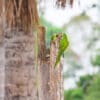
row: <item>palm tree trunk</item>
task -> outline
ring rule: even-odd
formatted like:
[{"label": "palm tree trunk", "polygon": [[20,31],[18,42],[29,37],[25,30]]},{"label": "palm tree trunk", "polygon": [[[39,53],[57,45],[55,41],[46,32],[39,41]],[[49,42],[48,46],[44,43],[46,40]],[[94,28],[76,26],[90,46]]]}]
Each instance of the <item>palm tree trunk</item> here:
[{"label": "palm tree trunk", "polygon": [[[34,0],[1,0],[0,3],[0,21],[2,21],[3,19],[2,25],[0,22],[1,27],[0,31],[2,34],[3,37],[1,38],[0,36],[0,63],[1,61],[0,67],[2,67],[2,73],[6,75],[2,76],[2,81],[0,77],[0,81],[2,82],[0,85],[3,84],[5,85],[5,89],[4,87],[1,88],[0,86],[0,100],[37,100],[36,78],[36,62],[35,43],[35,34],[36,34],[33,29],[34,29],[37,27],[38,23],[38,17],[36,5],[36,1]],[[1,99],[1,95],[4,94],[3,99]],[[3,75],[0,72],[0,76]],[[1,30],[2,30],[4,31],[1,32]]]},{"label": "palm tree trunk", "polygon": [[36,68],[35,63],[36,61],[34,49],[34,38],[33,33],[26,33],[17,29],[13,29],[11,30],[6,30],[5,35],[5,61],[6,59],[5,66],[5,96],[5,100],[33,100],[37,100],[36,81]]}]

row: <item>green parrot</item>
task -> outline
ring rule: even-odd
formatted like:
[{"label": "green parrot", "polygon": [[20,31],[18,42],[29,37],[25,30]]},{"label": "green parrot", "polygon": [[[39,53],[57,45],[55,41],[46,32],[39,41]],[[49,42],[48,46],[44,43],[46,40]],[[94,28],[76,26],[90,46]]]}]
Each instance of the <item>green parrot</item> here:
[{"label": "green parrot", "polygon": [[56,68],[58,63],[60,62],[60,59],[64,52],[68,47],[69,43],[66,33],[60,33],[58,34],[62,34],[61,38],[59,42],[59,47],[58,54],[56,58],[56,62],[55,63],[54,68]]}]

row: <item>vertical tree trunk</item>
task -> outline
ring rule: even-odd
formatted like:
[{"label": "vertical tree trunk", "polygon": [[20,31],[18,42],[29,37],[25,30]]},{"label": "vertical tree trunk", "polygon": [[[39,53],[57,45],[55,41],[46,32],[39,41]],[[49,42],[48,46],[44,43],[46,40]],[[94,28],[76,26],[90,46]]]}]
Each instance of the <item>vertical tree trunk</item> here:
[{"label": "vertical tree trunk", "polygon": [[38,61],[38,69],[39,79],[38,77],[39,83],[39,100],[63,100],[63,76],[62,67],[63,65],[62,66],[62,61],[58,64],[57,68],[54,68],[54,66],[56,59],[59,47],[59,39],[57,38],[53,41],[51,41],[50,49],[50,52],[48,52],[49,50],[46,50],[45,37],[45,29],[43,27],[39,27],[38,36],[38,51],[39,49],[38,55],[39,53],[38,57],[39,55],[38,59],[39,63]]},{"label": "vertical tree trunk", "polygon": [[4,23],[5,22],[4,18],[5,20],[4,15],[4,7],[3,9],[4,4],[4,0],[1,0],[0,3],[0,100],[4,100],[5,94],[5,53],[4,40],[4,25],[5,27]]},{"label": "vertical tree trunk", "polygon": [[38,86],[39,96],[39,100],[52,100],[48,97],[50,97],[49,90],[49,86],[48,81],[49,83],[49,78],[50,64],[49,58],[47,57],[48,53],[49,52],[45,52],[47,51],[46,48],[45,33],[45,28],[43,27],[39,27],[38,30]]},{"label": "vertical tree trunk", "polygon": [[[2,80],[2,83],[0,84],[0,100],[32,100],[37,100],[36,78],[36,64],[35,47],[35,39],[34,34],[36,34],[33,29],[37,27],[38,23],[38,16],[37,11],[36,4],[35,0],[0,0],[0,16],[2,21],[3,19],[3,25],[0,26],[0,28],[2,27],[0,30],[0,36],[1,34],[1,30],[3,30],[2,32],[3,40],[0,39],[0,62],[2,62],[0,65],[0,69],[2,66],[2,72],[5,68],[5,80],[4,82],[4,78],[0,72],[0,77],[1,75],[3,79],[0,78],[0,83]],[[1,99],[1,95],[4,94],[3,91],[4,90],[1,86],[5,81],[5,97],[2,99]],[[5,16],[3,17],[1,17],[1,16]],[[3,27],[4,25],[6,27]]]},{"label": "vertical tree trunk", "polygon": [[[4,100],[4,93],[5,79],[5,54],[4,41],[3,27],[3,23],[0,16],[0,100]],[[0,10],[1,10],[1,9],[0,8]]]},{"label": "vertical tree trunk", "polygon": [[35,59],[34,46],[34,42],[35,42],[33,37],[34,37],[32,33],[28,33],[28,34],[22,31],[16,30],[17,29],[13,29],[11,30],[6,30],[5,35],[5,61],[6,59],[5,66],[5,86],[6,84],[5,93],[5,100],[37,100],[36,91],[36,76]]},{"label": "vertical tree trunk", "polygon": [[58,54],[59,46],[59,39],[57,36],[56,39],[55,38],[52,42],[51,40],[50,51],[50,83],[49,81],[50,89],[50,97],[51,99],[49,100],[64,100],[63,97],[63,57],[57,66],[56,67],[55,69],[54,67],[56,60],[56,58]]}]

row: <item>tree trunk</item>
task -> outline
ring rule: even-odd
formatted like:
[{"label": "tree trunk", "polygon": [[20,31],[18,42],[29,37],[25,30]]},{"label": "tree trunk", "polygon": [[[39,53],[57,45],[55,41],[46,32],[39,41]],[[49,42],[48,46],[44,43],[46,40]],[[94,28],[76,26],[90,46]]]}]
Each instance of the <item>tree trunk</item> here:
[{"label": "tree trunk", "polygon": [[59,39],[57,38],[53,41],[51,41],[50,49],[48,49],[50,50],[46,49],[45,38],[45,31],[44,27],[39,27],[38,36],[38,51],[39,49],[38,54],[39,54],[38,57],[38,78],[39,84],[38,82],[39,86],[39,100],[63,100],[63,75],[62,68],[63,64],[62,66],[62,60],[57,66],[57,68],[54,68],[54,66],[56,59],[59,47]]},{"label": "tree trunk", "polygon": [[63,58],[61,58],[61,60],[57,66],[56,67],[55,69],[54,67],[56,60],[56,58],[58,54],[59,46],[59,39],[57,36],[56,39],[55,38],[52,42],[51,40],[50,51],[50,83],[49,81],[50,89],[50,97],[51,99],[49,100],[64,100],[63,95]]},{"label": "tree trunk", "polygon": [[32,33],[26,33],[22,31],[14,29],[10,30],[6,30],[5,35],[5,61],[6,59],[5,66],[5,96],[5,100],[37,100],[36,92],[37,94],[36,87],[36,70],[35,66],[36,60],[34,50],[34,42],[35,42],[33,37],[34,37]]},{"label": "tree trunk", "polygon": [[4,100],[4,93],[5,79],[5,59],[4,56],[5,58],[5,54],[4,41],[3,28],[3,24],[0,16],[0,100]]},{"label": "tree trunk", "polygon": [[[35,43],[35,34],[36,34],[34,30],[37,26],[38,24],[38,18],[36,4],[35,0],[0,0],[0,21],[3,21],[2,24],[0,22],[0,35],[2,34],[3,37],[0,37],[0,72],[3,71],[0,74],[0,100],[37,100],[37,96],[36,79],[36,62]],[[1,85],[2,84],[4,84],[5,88]],[[5,74],[4,76],[2,75]]]},{"label": "tree trunk", "polygon": [[39,27],[38,30],[38,86],[39,96],[39,100],[52,100],[48,97],[50,97],[49,90],[49,83],[48,85],[49,80],[49,76],[50,66],[50,62],[48,57],[46,57],[48,54],[49,53],[45,51],[47,51],[46,48],[45,33],[45,28],[43,27]]}]

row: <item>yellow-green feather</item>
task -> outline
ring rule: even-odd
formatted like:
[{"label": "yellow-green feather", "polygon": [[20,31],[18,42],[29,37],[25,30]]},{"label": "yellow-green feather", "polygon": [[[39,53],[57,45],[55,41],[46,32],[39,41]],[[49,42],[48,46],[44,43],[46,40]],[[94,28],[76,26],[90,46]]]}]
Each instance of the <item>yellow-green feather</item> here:
[{"label": "yellow-green feather", "polygon": [[67,48],[69,44],[69,42],[66,34],[64,33],[63,32],[62,37],[60,40],[59,45],[59,49],[58,54],[56,58],[55,66],[54,67],[56,68],[58,63],[60,62],[60,59],[62,55]]}]

